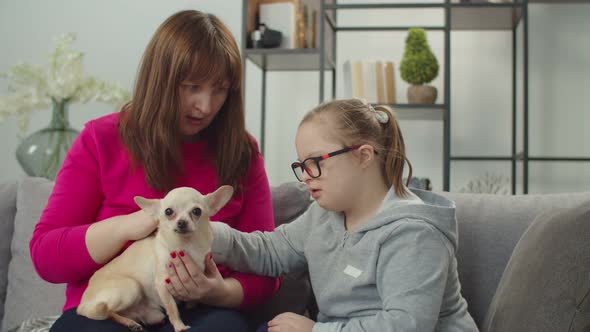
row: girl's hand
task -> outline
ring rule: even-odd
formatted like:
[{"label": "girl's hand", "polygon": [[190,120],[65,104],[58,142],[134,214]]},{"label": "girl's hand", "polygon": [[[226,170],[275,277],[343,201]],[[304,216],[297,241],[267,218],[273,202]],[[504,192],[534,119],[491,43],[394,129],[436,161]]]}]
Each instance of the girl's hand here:
[{"label": "girl's hand", "polygon": [[314,321],[304,316],[296,314],[291,312],[287,312],[278,315],[270,321],[268,323],[268,332],[311,332],[315,323]]},{"label": "girl's hand", "polygon": [[182,251],[171,253],[171,262],[167,263],[168,278],[166,282],[167,289],[174,298],[184,301],[197,301],[211,305],[219,305],[223,299],[227,291],[225,281],[221,275],[210,253],[205,257],[205,272],[200,272],[193,259]]},{"label": "girl's hand", "polygon": [[158,220],[149,215],[141,209],[139,211],[129,214],[121,222],[122,233],[128,241],[133,241],[142,239],[146,237],[156,230],[158,224]]}]

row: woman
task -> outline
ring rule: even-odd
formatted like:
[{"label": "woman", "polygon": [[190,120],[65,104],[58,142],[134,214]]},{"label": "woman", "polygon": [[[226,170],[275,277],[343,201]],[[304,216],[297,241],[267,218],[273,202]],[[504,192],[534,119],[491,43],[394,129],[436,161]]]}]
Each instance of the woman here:
[{"label": "woman", "polygon": [[[54,188],[30,242],[30,251],[34,266],[42,278],[52,283],[67,283],[66,300],[62,314],[50,331],[126,331],[125,327],[110,321],[95,321],[77,315],[75,311],[91,275],[100,267],[124,250],[133,241],[143,238],[155,231],[156,223],[133,203],[133,196],[160,198],[173,187],[190,186],[207,195],[223,184],[232,185],[236,192],[228,204],[212,218],[244,232],[273,230],[274,226],[269,186],[262,159],[254,139],[246,131],[241,90],[242,66],[238,47],[227,27],[215,16],[195,11],[182,11],[171,16],[158,28],[145,50],[139,69],[131,102],[124,106],[122,112],[108,115],[88,122],[71,148],[57,176]],[[181,311],[182,320],[192,329],[241,331],[247,329],[249,323],[241,311],[253,307],[274,293],[278,285],[277,279],[238,273],[209,263],[203,275],[189,276],[187,268],[194,263],[191,257],[173,252],[169,264],[168,290],[179,300],[195,300],[202,305]],[[169,323],[149,329],[167,331],[172,329]]]}]

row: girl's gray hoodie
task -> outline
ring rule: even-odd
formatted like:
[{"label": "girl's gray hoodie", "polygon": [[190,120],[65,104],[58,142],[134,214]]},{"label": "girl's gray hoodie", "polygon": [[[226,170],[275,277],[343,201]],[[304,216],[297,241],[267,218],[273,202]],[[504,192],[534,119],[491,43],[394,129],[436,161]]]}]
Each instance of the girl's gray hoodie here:
[{"label": "girl's gray hoodie", "polygon": [[467,303],[462,296],[455,255],[458,237],[454,202],[430,192],[413,190],[409,198],[400,198],[390,189],[376,215],[352,232],[347,232],[342,213],[330,212],[313,203],[307,211],[295,221],[280,226],[273,232],[240,233],[223,223],[213,222],[214,239],[212,250],[215,261],[236,270],[270,276],[278,276],[286,273],[308,269],[312,286],[319,308],[318,322],[314,325],[313,332],[332,331],[454,331],[477,331],[476,325],[467,310]]}]

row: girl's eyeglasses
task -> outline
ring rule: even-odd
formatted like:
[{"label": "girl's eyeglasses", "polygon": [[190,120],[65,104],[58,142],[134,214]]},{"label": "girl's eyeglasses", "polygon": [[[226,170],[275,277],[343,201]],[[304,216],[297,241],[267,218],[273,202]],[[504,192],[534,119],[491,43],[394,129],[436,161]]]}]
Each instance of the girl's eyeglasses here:
[{"label": "girl's eyeglasses", "polygon": [[298,181],[303,182],[303,172],[305,171],[312,178],[318,178],[321,174],[320,161],[327,159],[334,156],[352,151],[358,149],[362,145],[354,145],[320,156],[307,158],[301,162],[292,162],[291,167]]}]

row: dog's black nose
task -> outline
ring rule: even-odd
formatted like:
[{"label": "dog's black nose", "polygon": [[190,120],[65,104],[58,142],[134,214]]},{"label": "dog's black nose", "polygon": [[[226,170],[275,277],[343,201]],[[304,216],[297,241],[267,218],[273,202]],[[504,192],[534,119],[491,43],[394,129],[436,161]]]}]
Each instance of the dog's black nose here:
[{"label": "dog's black nose", "polygon": [[184,220],[180,219],[182,220],[178,220],[177,225],[178,228],[181,229],[186,229],[188,226],[188,221]]}]

